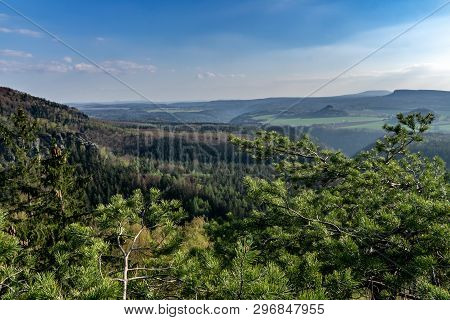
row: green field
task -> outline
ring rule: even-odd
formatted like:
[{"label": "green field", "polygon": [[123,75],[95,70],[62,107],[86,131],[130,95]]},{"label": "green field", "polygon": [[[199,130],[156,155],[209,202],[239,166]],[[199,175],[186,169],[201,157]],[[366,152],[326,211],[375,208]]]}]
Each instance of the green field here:
[{"label": "green field", "polygon": [[363,129],[378,130],[382,130],[383,125],[387,122],[384,120],[380,121],[376,121],[364,123],[354,124],[348,124],[348,126],[343,126],[340,128],[359,129]]},{"label": "green field", "polygon": [[448,123],[438,123],[432,126],[431,131],[434,132],[444,132],[449,133],[450,131],[450,123],[446,122]]},{"label": "green field", "polygon": [[152,109],[146,110],[146,112],[151,113],[163,112],[168,113],[174,113],[185,112],[194,113],[203,111],[203,109],[199,109],[181,108],[160,108],[156,109]]},{"label": "green field", "polygon": [[[309,126],[318,125],[334,127],[345,129],[359,129],[378,130],[382,130],[383,125],[389,120],[380,117],[362,116],[332,117],[322,118],[278,118],[274,115],[263,115],[252,118],[253,119],[275,125],[304,126]],[[431,129],[432,132],[450,132],[450,122],[446,121],[434,123]]]},{"label": "green field", "polygon": [[274,115],[263,115],[252,118],[259,121],[264,121],[274,125],[282,125],[301,126],[324,125],[337,125],[341,126],[344,124],[348,124],[349,126],[353,123],[364,126],[363,122],[367,122],[368,125],[375,122],[378,123],[384,119],[380,117],[362,116],[335,117],[317,118],[278,118]]},{"label": "green field", "polygon": [[[347,126],[343,126],[340,128],[357,129],[364,129],[377,130],[381,130],[385,122],[386,121],[374,121],[376,122],[372,122],[360,124],[356,124],[354,125],[350,124]],[[439,123],[434,123],[431,127],[430,131],[433,132],[440,132],[449,133],[450,131],[450,123],[441,123],[437,122]]]}]

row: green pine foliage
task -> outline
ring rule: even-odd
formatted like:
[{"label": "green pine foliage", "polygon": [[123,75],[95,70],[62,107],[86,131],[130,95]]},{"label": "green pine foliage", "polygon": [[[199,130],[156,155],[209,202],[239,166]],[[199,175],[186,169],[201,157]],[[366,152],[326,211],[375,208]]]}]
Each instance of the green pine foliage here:
[{"label": "green pine foliage", "polygon": [[173,162],[115,154],[86,140],[80,132],[101,126],[57,105],[40,110],[31,103],[11,114],[12,103],[8,102],[8,118],[0,118],[0,299],[449,299],[449,181],[444,162],[438,158],[428,159],[408,148],[421,142],[433,119],[432,115],[411,114],[398,116],[398,124],[385,126],[386,135],[370,149],[350,158],[339,152],[321,148],[307,136],[295,140],[275,132],[262,131],[253,138],[232,136],[229,142],[256,159],[244,166],[239,164],[223,166],[217,163]]},{"label": "green pine foliage", "polygon": [[[232,141],[257,157],[272,160],[279,174],[275,181],[251,178],[246,179],[248,195],[258,207],[246,220],[245,225],[254,235],[267,261],[276,261],[288,269],[293,289],[301,295],[308,290],[324,293],[326,297],[333,299],[365,298],[382,299],[412,298],[416,299],[449,297],[449,221],[450,205],[447,192],[448,185],[444,163],[439,158],[427,159],[408,151],[407,146],[420,140],[434,117],[430,115],[411,114],[407,116],[399,114],[397,126],[384,126],[387,133],[384,139],[378,141],[374,149],[350,159],[340,153],[318,149],[307,136],[295,142],[274,132],[261,132],[254,141],[232,137]],[[425,286],[429,291],[424,294]]]}]

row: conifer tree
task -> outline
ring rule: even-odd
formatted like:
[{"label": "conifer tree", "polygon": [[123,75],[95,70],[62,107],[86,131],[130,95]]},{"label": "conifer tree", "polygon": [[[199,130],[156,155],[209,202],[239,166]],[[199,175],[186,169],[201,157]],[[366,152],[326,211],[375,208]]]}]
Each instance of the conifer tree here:
[{"label": "conifer tree", "polygon": [[[55,138],[52,138],[50,146],[50,153],[48,157],[42,161],[43,167],[43,185],[45,192],[42,209],[50,219],[49,223],[55,224],[56,230],[64,230],[69,223],[70,219],[76,214],[81,215],[83,208],[82,194],[79,189],[80,186],[75,176],[75,168],[68,163],[68,151],[58,144]],[[57,239],[60,237],[55,235]]]},{"label": "conifer tree", "polygon": [[215,298],[222,299],[247,300],[252,299],[267,300],[278,299],[287,299],[291,298],[290,291],[287,278],[279,267],[275,264],[270,262],[265,265],[259,264],[257,260],[259,254],[256,250],[252,249],[252,241],[246,239],[238,242],[236,246],[236,257],[232,260],[230,268],[224,269],[221,273],[217,284],[218,294]]},{"label": "conifer tree", "polygon": [[246,178],[248,194],[258,209],[244,223],[252,232],[256,243],[268,261],[273,261],[287,270],[289,278],[298,294],[303,295],[314,292],[319,296],[343,299],[362,297],[377,299],[415,298],[449,298],[449,242],[450,228],[449,223],[450,205],[447,192],[446,170],[442,161],[437,158],[430,160],[409,152],[407,146],[420,140],[433,119],[432,115],[411,114],[406,116],[399,114],[397,126],[384,126],[388,134],[371,150],[351,159],[341,153],[320,149],[307,136],[295,141],[274,132],[261,132],[254,141],[232,137],[232,142],[258,158],[272,161],[278,173],[278,178],[272,181],[255,178]]},{"label": "conifer tree", "polygon": [[20,288],[17,279],[23,270],[18,261],[18,257],[20,253],[20,249],[19,240],[13,235],[11,235],[7,228],[7,218],[5,212],[0,211],[0,298],[7,296],[13,296]]},{"label": "conifer tree", "polygon": [[125,199],[120,195],[113,196],[109,205],[100,205],[98,209],[99,221],[104,235],[109,238],[112,246],[112,254],[119,262],[111,266],[110,273],[114,279],[122,284],[122,296],[124,300],[129,298],[129,286],[131,282],[139,281],[144,282],[151,296],[153,290],[158,290],[161,280],[164,287],[173,282],[165,276],[171,267],[170,261],[164,261],[163,256],[176,248],[179,244],[180,237],[179,228],[176,224],[186,216],[179,201],[173,200],[162,200],[160,191],[156,189],[151,189],[146,200],[141,191],[137,190],[129,199]]},{"label": "conifer tree", "polygon": [[0,150],[2,151],[0,155],[0,203],[8,212],[12,219],[16,219],[11,215],[22,212],[26,212],[30,215],[34,214],[40,200],[41,180],[41,173],[42,167],[39,140],[37,135],[38,131],[38,126],[36,121],[29,118],[23,109],[18,109],[17,113],[13,114],[5,121],[0,121]]}]

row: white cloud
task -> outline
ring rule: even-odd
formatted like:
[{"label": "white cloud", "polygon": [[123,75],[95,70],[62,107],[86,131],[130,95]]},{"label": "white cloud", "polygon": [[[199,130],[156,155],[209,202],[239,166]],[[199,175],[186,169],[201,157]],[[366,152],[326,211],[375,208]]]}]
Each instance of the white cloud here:
[{"label": "white cloud", "polygon": [[[133,74],[139,72],[145,72],[154,73],[157,69],[154,65],[146,64],[140,64],[132,61],[122,60],[107,60],[98,64],[106,71],[115,74]],[[104,71],[92,64],[84,63],[79,63],[74,66],[74,70],[82,72],[95,73],[100,72]]]},{"label": "white cloud", "polygon": [[[99,64],[114,74],[137,74],[133,80],[152,90],[148,94],[160,94],[152,98],[163,100],[176,99],[243,98],[277,96],[303,96],[308,94],[407,28],[410,24],[392,26],[355,34],[346,39],[320,46],[304,47],[288,50],[261,50],[227,59],[202,59],[201,53],[210,48],[209,46],[196,48],[200,54],[198,59],[190,62],[195,65],[212,62],[199,68],[177,67],[177,74],[164,74],[159,78],[146,76],[157,69],[144,58],[140,61],[114,60],[100,61]],[[316,96],[334,95],[360,91],[382,89],[391,90],[400,88],[417,89],[435,89],[450,90],[450,37],[443,36],[450,30],[450,16],[430,19],[415,28],[317,93]],[[21,63],[19,58],[17,62],[0,61],[0,71],[22,70],[41,72],[93,73],[92,77],[85,77],[90,80],[79,84],[84,85],[90,81],[96,82],[101,71],[88,62],[76,64],[65,60],[58,64],[46,63],[36,66]],[[120,92],[110,87],[111,96],[120,98],[120,94],[128,94],[125,90]],[[87,88],[88,94],[94,96],[98,95],[97,88]],[[209,58],[215,52],[209,51],[204,56]],[[74,83],[80,79],[74,76]],[[98,84],[108,86],[107,82]],[[25,78],[26,72],[21,77]]]},{"label": "white cloud", "polygon": [[[400,88],[450,90],[450,38],[441,36],[450,31],[450,20],[448,15],[427,20],[369,58],[316,93],[314,96],[331,95],[376,89],[385,89],[392,90]],[[354,64],[409,27],[412,23],[381,28],[359,33],[335,43],[320,46],[304,47],[295,49],[264,52],[233,62],[233,66],[255,75],[251,83],[242,86],[242,91],[251,92],[257,92],[256,96],[302,96],[307,95]]]},{"label": "white cloud", "polygon": [[[1,72],[27,72],[31,71],[38,72],[52,72],[63,73],[73,71],[73,72],[90,73],[99,73],[104,72],[94,64],[82,62],[76,64],[72,64],[73,61],[71,57],[63,57],[64,62],[58,61],[52,61],[37,63],[25,63],[17,61],[11,61],[1,60],[0,69]],[[98,63],[102,68],[108,72],[116,74],[134,74],[139,72],[142,73],[154,73],[158,69],[154,66],[149,64],[140,64],[132,61],[122,60],[109,60]],[[29,57],[33,56],[29,53],[6,49],[4,50],[0,50],[0,55],[12,57]]]},{"label": "white cloud", "polygon": [[246,76],[246,75],[241,73],[239,74],[230,74],[229,77],[234,78],[245,78]]},{"label": "white cloud", "polygon": [[211,79],[212,78],[216,78],[218,75],[216,73],[210,72],[200,72],[202,73],[198,73],[197,76],[198,79],[203,79],[207,78]]},{"label": "white cloud", "polygon": [[31,66],[31,70],[34,71],[40,72],[61,73],[66,73],[74,69],[73,68],[73,67],[69,65],[55,61],[53,61],[49,63],[44,63]]},{"label": "white cloud", "polygon": [[99,69],[95,66],[91,64],[84,63],[74,64],[74,70],[76,71],[92,73],[99,72]]},{"label": "white cloud", "polygon": [[157,69],[154,65],[148,64],[140,64],[132,61],[122,60],[111,60],[109,61],[105,61],[101,63],[101,66],[107,70],[114,73],[126,73],[147,72],[154,73]]},{"label": "white cloud", "polygon": [[0,50],[0,55],[5,56],[11,57],[30,58],[33,56],[31,55],[33,54],[22,51],[9,49],[4,49]]},{"label": "white cloud", "polygon": [[4,60],[0,60],[0,72],[4,72],[25,73],[29,72],[48,73],[46,72],[53,73],[65,73],[73,70],[72,66],[62,63],[56,61],[52,61],[45,63],[39,63],[35,64],[19,62],[19,61]]},{"label": "white cloud", "polygon": [[235,74],[226,74],[218,73],[207,71],[208,72],[203,72],[197,73],[196,77],[201,80],[204,79],[208,79],[223,78],[221,79],[230,78],[244,78],[247,76],[246,75],[241,73]]},{"label": "white cloud", "polygon": [[0,72],[13,72],[18,71],[18,69],[19,67],[17,62],[13,61],[0,60]]},{"label": "white cloud", "polygon": [[98,41],[105,41],[105,38],[103,37],[96,37],[95,39]]},{"label": "white cloud", "polygon": [[41,33],[39,32],[27,29],[16,29],[15,32],[19,34],[28,36],[33,37],[40,37],[41,35]]},{"label": "white cloud", "polygon": [[[447,91],[450,86],[450,80],[447,75],[450,74],[450,68],[443,68],[440,64],[427,63],[423,64],[415,64],[400,68],[389,68],[355,72],[343,76],[320,92],[317,96],[324,95],[329,95],[361,91],[369,89],[389,89],[391,90],[403,88],[430,89],[444,89],[447,85]],[[329,80],[327,77],[303,77],[300,75],[292,75],[292,77],[282,78],[278,79],[273,82],[274,87],[291,89],[296,86],[306,88],[311,91]]]},{"label": "white cloud", "polygon": [[42,34],[39,32],[28,29],[22,29],[24,28],[18,29],[13,29],[2,27],[0,27],[0,33],[14,34],[18,34],[26,36],[34,37],[36,38],[41,36]]}]

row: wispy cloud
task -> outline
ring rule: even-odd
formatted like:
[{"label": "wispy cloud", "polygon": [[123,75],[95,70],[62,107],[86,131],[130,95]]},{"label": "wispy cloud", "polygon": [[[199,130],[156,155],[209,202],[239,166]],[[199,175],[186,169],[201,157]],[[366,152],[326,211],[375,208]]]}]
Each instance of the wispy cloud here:
[{"label": "wispy cloud", "polygon": [[27,52],[17,50],[7,49],[0,49],[0,55],[10,57],[30,58],[32,57],[32,54]]},{"label": "wispy cloud", "polygon": [[[140,64],[136,62],[125,60],[107,60],[98,64],[107,71],[116,74],[133,74],[139,72],[143,72],[154,73],[157,69],[154,65],[148,64]],[[91,73],[103,72],[102,70],[94,65],[86,63],[80,63],[73,66],[76,71]]]},{"label": "wispy cloud", "polygon": [[245,78],[246,76],[245,74],[239,73],[235,74],[235,73],[230,74],[226,74],[218,73],[207,71],[208,72],[203,72],[197,73],[196,77],[201,80],[205,79],[209,79],[222,78],[222,79],[227,78]]},{"label": "wispy cloud", "polygon": [[[36,72],[65,73],[69,72],[90,73],[100,73],[104,71],[92,64],[83,62],[74,64],[71,57],[66,56],[62,60],[64,61],[53,61],[34,63],[25,63],[20,61],[6,60],[0,60],[0,72]],[[154,73],[157,69],[154,65],[146,64],[140,64],[136,62],[124,60],[109,60],[98,63],[99,65],[107,71],[116,74],[134,74],[139,72],[144,73]],[[11,57],[30,58],[33,56],[29,53],[15,50],[5,49],[0,51],[0,55]]]},{"label": "wispy cloud", "polygon": [[33,65],[31,66],[31,70],[34,71],[40,72],[61,73],[66,73],[73,70],[73,67],[69,65],[56,61],[52,61],[48,63],[44,63]]},{"label": "wispy cloud", "polygon": [[74,70],[78,71],[83,72],[93,73],[101,71],[98,68],[91,64],[83,63],[79,63],[74,65]]},{"label": "wispy cloud", "polygon": [[[258,53],[244,60],[233,63],[233,67],[239,68],[257,77],[251,79],[251,85],[245,86],[246,92],[255,92],[254,96],[301,96],[310,94],[325,83],[375,50],[411,25],[411,23],[397,25],[375,29],[355,34],[350,37],[337,42],[319,46],[301,47],[296,49],[280,50]],[[316,96],[329,95],[377,89],[387,89],[391,90],[400,88],[422,89],[420,88],[450,90],[450,63],[448,59],[450,52],[450,38],[441,36],[450,29],[450,15],[431,19],[404,35],[351,70],[345,75],[337,79],[315,94]]]},{"label": "wispy cloud", "polygon": [[200,72],[202,73],[198,73],[197,76],[198,79],[203,79],[207,78],[211,79],[212,78],[216,78],[217,76],[217,74],[212,72]]},{"label": "wispy cloud", "polygon": [[27,36],[36,38],[41,36],[43,35],[39,32],[28,29],[18,28],[20,29],[14,29],[2,27],[0,27],[0,33],[15,34],[17,34]]},{"label": "wispy cloud", "polygon": [[19,63],[15,61],[11,61],[1,60],[0,58],[0,72],[15,72],[19,70],[20,69],[22,69]]},{"label": "wispy cloud", "polygon": [[8,73],[12,72],[17,73],[25,73],[29,72],[46,73],[65,73],[73,70],[73,67],[69,65],[55,61],[51,61],[46,63],[26,63],[18,61],[4,60],[0,60],[0,72]]},{"label": "wispy cloud", "polygon": [[99,37],[101,36],[94,38],[98,41],[101,41],[99,42],[105,41],[105,38],[103,37]]},{"label": "wispy cloud", "polygon": [[102,63],[102,66],[109,70],[113,72],[120,73],[134,73],[140,71],[153,73],[155,72],[157,68],[153,65],[149,64],[140,64],[132,61],[122,60],[113,60],[111,61],[106,61]]}]

